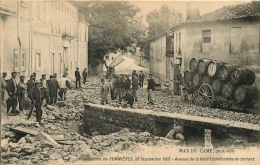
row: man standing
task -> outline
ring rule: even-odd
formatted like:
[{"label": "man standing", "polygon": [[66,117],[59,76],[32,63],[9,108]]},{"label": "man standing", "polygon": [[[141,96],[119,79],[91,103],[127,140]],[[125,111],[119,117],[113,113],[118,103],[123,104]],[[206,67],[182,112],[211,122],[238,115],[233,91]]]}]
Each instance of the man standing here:
[{"label": "man standing", "polygon": [[141,69],[139,76],[139,80],[140,88],[143,88],[143,86],[145,75],[144,75],[142,70]]},{"label": "man standing", "polygon": [[5,77],[6,79],[7,73],[5,72],[4,71],[0,80],[1,82],[1,89],[0,87],[1,94],[1,98],[2,104],[6,104],[4,103],[5,101],[5,96],[6,82]]},{"label": "man standing", "polygon": [[77,88],[79,84],[79,87],[81,87],[81,81],[80,83],[81,76],[79,70],[77,69],[79,69],[77,66],[75,73],[76,82],[76,86]]},{"label": "man standing", "polygon": [[100,93],[101,97],[101,103],[102,105],[107,104],[108,104],[109,89],[110,91],[109,87],[105,81],[106,80],[102,78],[101,81],[102,84],[101,85]]},{"label": "man standing", "polygon": [[135,71],[137,70],[133,70],[132,75],[132,81],[134,76],[138,76],[137,72]]},{"label": "man standing", "polygon": [[155,84],[155,80],[153,79],[152,74],[149,74],[148,85],[147,89],[148,95],[148,104],[152,104],[153,106],[154,102],[153,97],[153,92]]},{"label": "man standing", "polygon": [[36,80],[36,73],[35,72],[33,73],[34,77],[34,84]]},{"label": "man standing", "polygon": [[54,100],[54,104],[56,104],[57,100],[58,91],[60,88],[59,83],[57,79],[57,73],[53,73],[55,74],[52,76],[54,76],[53,80],[55,85],[55,91]]},{"label": "man standing", "polygon": [[112,101],[113,100],[115,100],[115,83],[116,79],[114,78],[113,74],[112,74],[109,81],[110,91]]},{"label": "man standing", "polygon": [[177,95],[181,95],[181,91],[180,86],[182,82],[182,75],[180,71],[180,68],[179,70],[178,68],[177,73],[175,84],[174,94]]},{"label": "man standing", "polygon": [[[27,83],[27,90],[28,94],[32,91],[31,90],[35,87],[35,77],[33,73],[30,77],[30,78]],[[32,99],[29,94],[28,96],[31,101]]]},{"label": "man standing", "polygon": [[42,103],[45,98],[47,105],[49,105],[49,91],[47,82],[46,77],[46,76],[47,75],[43,74],[41,79],[42,85],[42,96],[43,94]]},{"label": "man standing", "polygon": [[83,72],[82,71],[83,82],[85,85],[87,77],[88,76],[88,72],[86,68],[85,68]]},{"label": "man standing", "polygon": [[56,90],[57,92],[56,87],[54,79],[54,76],[52,75],[50,75],[50,79],[48,81],[47,79],[47,84],[49,91],[50,101],[50,105],[53,105],[54,104],[55,94],[57,95]]},{"label": "man standing", "polygon": [[137,97],[138,83],[138,79],[136,75],[134,75],[132,81],[132,92],[135,102],[139,101],[138,100]]},{"label": "man standing", "polygon": [[17,99],[17,84],[15,79],[17,74],[16,72],[13,72],[11,73],[12,77],[7,83],[6,86],[6,90],[8,94],[8,98],[6,102],[7,106],[7,114],[8,114],[11,107],[12,107],[11,113],[15,114],[16,113]]},{"label": "man standing", "polygon": [[59,84],[60,89],[59,94],[59,95],[61,99],[62,101],[63,99],[66,100],[67,89],[69,81],[68,80],[66,77],[66,75],[62,75],[64,76],[60,79]]},{"label": "man standing", "polygon": [[35,106],[36,110],[36,120],[41,126],[42,110],[41,108],[42,104],[42,100],[41,95],[42,97],[41,84],[42,82],[38,80],[35,83],[36,86],[32,89],[30,93],[30,97],[32,98],[32,104]]},{"label": "man standing", "polygon": [[131,81],[129,77],[131,76],[127,75],[126,78],[123,83],[124,85],[124,91],[123,96],[125,96],[128,90],[129,91],[131,88]]},{"label": "man standing", "polygon": [[23,111],[25,103],[25,92],[27,88],[26,84],[24,82],[25,78],[24,76],[20,76],[20,81],[18,83],[18,94],[19,110],[22,111]]}]

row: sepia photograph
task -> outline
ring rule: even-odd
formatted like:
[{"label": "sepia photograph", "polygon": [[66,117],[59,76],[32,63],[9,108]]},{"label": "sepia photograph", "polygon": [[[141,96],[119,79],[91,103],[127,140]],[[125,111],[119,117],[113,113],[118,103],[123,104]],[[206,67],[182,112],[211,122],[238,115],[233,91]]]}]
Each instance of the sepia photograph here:
[{"label": "sepia photograph", "polygon": [[255,0],[84,0],[0,0],[0,122],[0,165],[7,165],[260,165],[260,159],[260,1]]}]

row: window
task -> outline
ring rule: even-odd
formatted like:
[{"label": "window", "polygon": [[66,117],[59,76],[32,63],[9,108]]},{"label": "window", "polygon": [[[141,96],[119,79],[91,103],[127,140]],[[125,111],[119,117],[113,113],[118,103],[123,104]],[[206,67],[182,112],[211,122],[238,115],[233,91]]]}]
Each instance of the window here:
[{"label": "window", "polygon": [[59,53],[60,59],[60,65],[59,70],[60,68],[59,72],[60,70],[60,74],[62,74],[62,61],[63,63],[62,53]]},{"label": "window", "polygon": [[51,58],[51,69],[52,73],[55,73],[55,68],[54,70],[55,64],[55,53],[52,53]]},{"label": "window", "polygon": [[179,45],[178,50],[179,50],[178,54],[181,54],[181,33],[179,33]]},{"label": "window", "polygon": [[176,33],[176,46],[177,50],[176,48],[176,53],[178,53],[178,52],[179,48],[178,50],[179,46],[178,37],[178,33]]},{"label": "window", "polygon": [[25,58],[26,54],[25,56],[25,51],[23,51],[22,54],[21,62],[22,68],[25,68]]},{"label": "window", "polygon": [[211,43],[211,30],[206,30],[202,31],[203,35],[203,43]]},{"label": "window", "polygon": [[242,35],[243,37],[242,32],[242,27],[234,27],[232,28],[231,29],[231,53],[240,53],[242,49]]},{"label": "window", "polygon": [[36,63],[36,69],[39,69],[41,66],[41,54],[38,52],[36,52],[36,60],[35,65]]},{"label": "window", "polygon": [[18,69],[19,57],[19,51],[20,50],[16,49],[14,51],[14,69],[17,70]]}]

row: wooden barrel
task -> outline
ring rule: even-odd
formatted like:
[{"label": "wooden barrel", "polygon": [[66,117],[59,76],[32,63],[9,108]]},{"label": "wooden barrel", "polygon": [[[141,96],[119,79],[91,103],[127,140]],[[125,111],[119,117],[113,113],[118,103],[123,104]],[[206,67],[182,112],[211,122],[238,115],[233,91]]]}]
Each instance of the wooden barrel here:
[{"label": "wooden barrel", "polygon": [[234,90],[235,88],[233,84],[232,86],[232,84],[228,82],[229,83],[225,83],[223,86],[222,93],[222,97],[227,98],[225,99],[229,99],[233,98]]},{"label": "wooden barrel", "polygon": [[210,64],[210,60],[206,59],[201,59],[198,64],[198,73],[201,74],[207,73],[209,62]]},{"label": "wooden barrel", "polygon": [[196,88],[198,88],[201,84],[201,75],[199,73],[195,73],[193,76],[192,81],[192,85]]},{"label": "wooden barrel", "polygon": [[210,61],[209,65],[208,66],[208,71],[207,72],[210,77],[212,77],[216,75],[217,75],[218,72],[220,68],[223,64],[223,62],[222,61],[218,61],[214,60],[215,61]]},{"label": "wooden barrel", "polygon": [[186,70],[184,73],[184,80],[187,82],[191,81],[190,80],[190,75],[191,75],[189,70]]},{"label": "wooden barrel", "polygon": [[236,68],[231,72],[230,77],[230,81],[232,84],[239,85],[249,85],[249,86],[253,84],[255,81],[255,73],[251,70],[243,68]]},{"label": "wooden barrel", "polygon": [[198,69],[198,65],[200,58],[192,58],[190,61],[190,69],[192,72],[196,72]]},{"label": "wooden barrel", "polygon": [[251,86],[241,85],[242,86],[238,86],[235,91],[234,95],[237,102],[242,103],[248,103],[252,101],[253,100],[257,100],[259,96],[259,92],[257,88],[255,86]]},{"label": "wooden barrel", "polygon": [[223,66],[222,64],[222,68],[221,66],[218,72],[218,78],[221,80],[225,81],[229,81],[230,77],[230,73],[232,72],[235,67],[234,65],[228,64],[224,64]]},{"label": "wooden barrel", "polygon": [[212,82],[211,77],[208,75],[203,75],[201,80],[202,84],[204,83],[211,84]]},{"label": "wooden barrel", "polygon": [[212,87],[214,92],[216,95],[220,95],[222,91],[223,83],[221,80],[217,79],[215,79],[212,83]]}]

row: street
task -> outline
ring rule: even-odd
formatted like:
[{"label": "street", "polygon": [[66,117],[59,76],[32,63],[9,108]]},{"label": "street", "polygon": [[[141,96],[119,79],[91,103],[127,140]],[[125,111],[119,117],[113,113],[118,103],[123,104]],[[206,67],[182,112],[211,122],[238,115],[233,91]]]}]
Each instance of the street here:
[{"label": "street", "polygon": [[[2,125],[4,131],[2,135],[2,146],[3,152],[2,154],[3,162],[9,163],[28,164],[28,162],[40,164],[45,164],[44,161],[57,162],[70,162],[83,161],[87,159],[86,157],[104,157],[101,155],[111,155],[110,151],[124,151],[124,153],[130,152],[130,153],[139,151],[143,148],[147,148],[145,152],[149,153],[154,148],[150,146],[162,146],[161,149],[166,150],[163,146],[170,143],[174,144],[176,142],[172,142],[162,137],[153,137],[148,132],[140,133],[140,138],[148,138],[152,140],[152,143],[148,141],[140,144],[136,141],[132,141],[130,137],[136,133],[130,133],[127,129],[123,131],[128,135],[121,134],[122,137],[129,137],[126,140],[128,147],[124,148],[121,143],[116,143],[115,149],[112,149],[110,144],[115,137],[108,135],[101,136],[95,133],[91,135],[87,135],[82,127],[82,116],[84,104],[89,103],[100,104],[99,87],[101,75],[98,77],[88,77],[86,85],[85,84],[82,89],[77,89],[69,90],[66,103],[60,102],[56,105],[43,107],[43,126],[39,126],[35,121],[35,117],[34,115],[27,121],[26,119],[28,113],[28,109],[24,111],[17,116],[6,116],[4,111],[5,107],[2,106]],[[217,109],[203,108],[181,100],[180,96],[174,96],[172,92],[167,90],[159,91],[155,91],[155,105],[147,105],[147,93],[146,88],[142,88],[137,91],[139,101],[134,103],[133,109],[143,110],[150,109],[157,112],[169,112],[185,114],[191,117],[195,115],[213,118],[218,118],[235,121],[241,121],[246,123],[259,124],[260,116],[251,114],[243,114],[243,119],[239,113]],[[72,142],[73,148],[69,147],[70,145],[61,145],[57,148],[54,144],[51,144],[42,138],[27,135],[25,138],[19,139],[8,128],[12,127],[21,126],[41,132],[42,131],[54,137],[58,137],[66,139]],[[116,67],[116,72],[127,74],[131,74],[132,69],[139,70],[144,70],[146,69],[135,64],[135,60],[129,57],[123,57],[124,61]],[[109,106],[119,107],[123,106],[117,102],[119,101],[113,101],[109,98]],[[219,147],[223,147],[227,144],[223,142]],[[192,144],[196,146],[196,140]],[[105,148],[101,149],[103,145],[107,146]],[[109,139],[106,141],[100,140],[102,139]],[[24,153],[28,160],[25,160]],[[40,152],[33,153],[33,151],[38,151]],[[81,148],[82,144],[85,148]],[[74,122],[76,125],[72,126]]]}]

